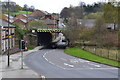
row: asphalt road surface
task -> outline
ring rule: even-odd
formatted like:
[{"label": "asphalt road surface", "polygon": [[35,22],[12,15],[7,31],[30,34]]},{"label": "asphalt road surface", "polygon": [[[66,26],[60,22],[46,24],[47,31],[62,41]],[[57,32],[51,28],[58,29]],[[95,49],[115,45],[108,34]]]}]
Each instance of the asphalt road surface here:
[{"label": "asphalt road surface", "polygon": [[60,49],[44,49],[42,50],[41,50],[34,52],[31,54],[27,55],[24,59],[25,64],[29,67],[35,71],[39,74],[45,76],[47,78],[118,78],[118,68],[113,67],[97,63],[85,60],[71,56],[64,53],[64,50]]}]

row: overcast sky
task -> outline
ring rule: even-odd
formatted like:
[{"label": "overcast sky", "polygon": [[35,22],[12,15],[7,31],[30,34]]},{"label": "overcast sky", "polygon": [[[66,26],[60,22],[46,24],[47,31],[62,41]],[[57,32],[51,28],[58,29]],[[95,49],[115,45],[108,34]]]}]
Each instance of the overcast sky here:
[{"label": "overcast sky", "polygon": [[[101,1],[103,0],[10,0],[13,1],[20,5],[20,6],[24,6],[22,5],[27,4],[29,6],[33,5],[33,7],[34,5],[36,9],[38,9],[46,11],[50,13],[56,12],[54,13],[60,13],[61,10],[65,7],[69,7],[70,5],[70,4],[74,6],[77,6],[80,2],[81,1],[86,3],[87,4],[91,4],[95,2]],[[6,0],[1,0],[4,1]]]}]

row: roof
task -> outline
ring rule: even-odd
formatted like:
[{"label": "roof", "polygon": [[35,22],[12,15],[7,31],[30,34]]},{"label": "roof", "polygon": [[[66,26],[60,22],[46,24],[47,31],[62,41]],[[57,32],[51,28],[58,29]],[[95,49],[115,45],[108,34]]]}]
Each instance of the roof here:
[{"label": "roof", "polygon": [[47,15],[48,14],[50,14],[46,11],[41,10],[41,12],[42,12]]},{"label": "roof", "polygon": [[24,15],[26,17],[28,16],[25,14],[21,14]]},{"label": "roof", "polygon": [[[2,27],[8,27],[8,23],[4,21],[1,19],[0,20],[0,27],[4,26]],[[15,29],[15,26],[9,24],[9,27],[14,27]]]},{"label": "roof", "polygon": [[[9,22],[12,23],[15,21],[13,19],[9,19]],[[8,22],[8,19],[7,20]]]},{"label": "roof", "polygon": [[27,22],[27,20],[25,19],[16,19],[14,22],[14,23],[19,24],[26,24]]},{"label": "roof", "polygon": [[[15,18],[13,16],[9,16],[9,18]],[[7,17],[8,17],[8,14],[3,14]]]},{"label": "roof", "polygon": [[14,17],[14,20],[19,19],[28,19],[27,15],[25,14],[19,14],[18,16]]},{"label": "roof", "polygon": [[51,25],[52,25],[56,24],[55,20],[48,19],[44,19],[46,20],[43,20],[46,24]]},{"label": "roof", "polygon": [[56,18],[54,17],[53,16],[48,14],[48,15],[43,16],[41,19],[42,20],[49,19],[54,20]]},{"label": "roof", "polygon": [[27,23],[27,20],[25,19],[20,19],[22,22]]},{"label": "roof", "polygon": [[29,15],[29,16],[33,16],[42,15],[46,15],[47,12],[39,10],[36,10],[30,14]]}]

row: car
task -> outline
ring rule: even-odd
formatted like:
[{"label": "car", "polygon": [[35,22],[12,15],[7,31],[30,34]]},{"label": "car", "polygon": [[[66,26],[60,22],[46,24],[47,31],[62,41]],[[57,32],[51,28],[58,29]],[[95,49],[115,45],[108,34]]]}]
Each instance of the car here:
[{"label": "car", "polygon": [[53,49],[56,48],[66,48],[68,45],[68,41],[66,40],[61,40],[63,41],[56,42],[52,42],[51,46]]}]

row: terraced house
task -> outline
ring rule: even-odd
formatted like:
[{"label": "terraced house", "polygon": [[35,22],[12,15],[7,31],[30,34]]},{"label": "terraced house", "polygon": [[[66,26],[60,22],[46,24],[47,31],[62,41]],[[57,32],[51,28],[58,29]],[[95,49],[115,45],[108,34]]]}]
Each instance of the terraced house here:
[{"label": "terraced house", "polygon": [[[3,53],[7,51],[8,50],[8,36],[9,36],[10,36],[9,39],[10,39],[9,41],[10,47],[9,45],[10,49],[11,49],[15,47],[15,26],[11,25],[9,25],[9,30],[8,29],[8,23],[4,21],[1,19],[0,20],[0,53]],[[8,30],[9,31],[9,35],[8,34]]]}]

